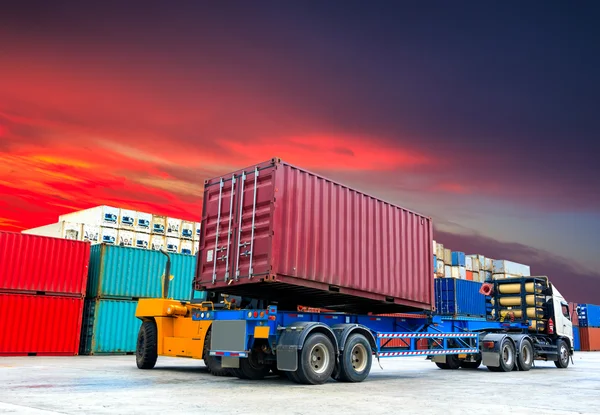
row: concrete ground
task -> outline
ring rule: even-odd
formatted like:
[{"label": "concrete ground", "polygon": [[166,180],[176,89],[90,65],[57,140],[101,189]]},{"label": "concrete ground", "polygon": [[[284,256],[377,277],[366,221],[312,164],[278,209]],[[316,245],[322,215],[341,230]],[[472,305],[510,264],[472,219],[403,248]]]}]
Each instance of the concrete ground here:
[{"label": "concrete ground", "polygon": [[492,373],[483,367],[478,370],[443,371],[421,358],[382,359],[383,370],[374,362],[371,374],[363,383],[349,384],[332,381],[320,386],[297,385],[280,378],[272,378],[261,381],[246,381],[235,378],[221,378],[208,375],[202,361],[168,358],[159,358],[156,369],[143,371],[136,368],[134,356],[28,357],[0,358],[0,413],[37,414],[89,414],[178,413],[193,412],[203,414],[351,414],[436,413],[451,414],[480,413],[485,414],[514,413],[533,414],[600,413],[600,353],[576,353],[574,365],[565,370],[556,369],[552,362],[536,362],[537,367],[528,372]]}]

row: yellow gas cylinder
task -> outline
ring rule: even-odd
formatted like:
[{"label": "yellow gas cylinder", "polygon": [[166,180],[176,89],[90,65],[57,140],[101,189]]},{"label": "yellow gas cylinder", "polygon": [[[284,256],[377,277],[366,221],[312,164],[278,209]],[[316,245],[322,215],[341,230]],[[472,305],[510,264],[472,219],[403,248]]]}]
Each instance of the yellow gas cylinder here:
[{"label": "yellow gas cylinder", "polygon": [[[530,318],[540,319],[544,317],[544,311],[540,308],[528,307],[526,310],[527,317]],[[503,317],[507,317],[511,312],[515,318],[522,318],[523,314],[521,309],[501,309],[499,314]]]},{"label": "yellow gas cylinder", "polygon": [[536,331],[544,331],[546,327],[546,322],[542,320],[532,320],[530,323],[529,330]]},{"label": "yellow gas cylinder", "polygon": [[[499,304],[503,306],[521,306],[521,297],[515,296],[510,296],[508,297],[499,297]],[[535,306],[542,306],[545,301],[543,297],[532,295],[526,295],[525,299],[526,305]]]},{"label": "yellow gas cylinder", "polygon": [[[521,294],[521,284],[517,283],[506,283],[504,284],[498,284],[498,291],[502,294]],[[541,293],[544,287],[540,284],[531,282],[525,284],[525,289],[527,293],[534,293],[534,289],[537,294]]]}]

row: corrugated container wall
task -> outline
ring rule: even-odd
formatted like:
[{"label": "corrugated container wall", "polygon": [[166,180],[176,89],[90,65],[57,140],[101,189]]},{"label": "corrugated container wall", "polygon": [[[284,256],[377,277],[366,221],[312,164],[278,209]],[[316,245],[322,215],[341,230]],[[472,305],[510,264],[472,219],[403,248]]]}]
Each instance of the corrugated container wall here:
[{"label": "corrugated container wall", "polygon": [[581,351],[600,351],[600,328],[584,327],[579,326],[580,343]]},{"label": "corrugated container wall", "polygon": [[581,350],[581,346],[580,337],[579,327],[575,326],[573,326],[573,347],[575,351],[579,351]]},{"label": "corrugated container wall", "polygon": [[478,292],[481,288],[482,284],[478,282],[457,279],[439,278],[435,280],[435,289],[436,309],[437,313],[447,315],[482,316],[486,316],[486,297]]},{"label": "corrugated container wall", "polygon": [[137,306],[137,301],[117,300],[86,300],[81,333],[81,354],[124,353],[130,353],[135,352],[138,332],[142,322],[134,316]]},{"label": "corrugated container wall", "polygon": [[578,304],[578,315],[579,325],[582,327],[600,327],[600,306],[592,304]]},{"label": "corrugated container wall", "polygon": [[[105,245],[94,245],[91,250],[87,297],[92,298],[159,298],[162,294],[162,277],[164,273],[167,258],[160,252],[133,248]],[[169,284],[169,298],[180,300],[186,300],[190,298],[196,260],[194,256],[170,253],[171,263],[171,273],[174,277]]]},{"label": "corrugated container wall", "polygon": [[[278,160],[274,160],[206,182],[205,189],[196,288],[217,289],[226,293],[277,299],[279,304],[295,308],[297,304],[341,310],[379,312],[424,309],[431,309],[433,301],[432,224],[429,218],[380,200]],[[235,180],[232,192],[232,176]]]},{"label": "corrugated container wall", "polygon": [[569,312],[573,326],[579,326],[578,315],[578,310],[577,312],[578,305],[577,303],[569,302],[568,304],[569,310]]},{"label": "corrugated container wall", "polygon": [[41,355],[74,355],[78,354],[84,298],[36,295],[14,294],[0,294],[0,356],[12,355],[13,356],[34,354]]},{"label": "corrugated container wall", "polygon": [[83,297],[85,295],[90,249],[89,243],[70,240],[0,231],[0,291],[43,292]]}]

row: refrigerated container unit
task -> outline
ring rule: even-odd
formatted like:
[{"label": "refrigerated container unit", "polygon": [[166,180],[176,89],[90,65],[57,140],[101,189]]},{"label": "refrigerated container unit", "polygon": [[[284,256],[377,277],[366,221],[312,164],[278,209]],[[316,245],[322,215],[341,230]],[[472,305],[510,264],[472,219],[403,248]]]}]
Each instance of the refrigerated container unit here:
[{"label": "refrigerated container unit", "polygon": [[178,238],[180,238],[181,229],[182,225],[182,220],[180,219],[168,217],[167,220],[167,226],[166,231],[165,233],[167,237]]},{"label": "refrigerated container unit", "polygon": [[120,208],[118,227],[121,229],[127,229],[135,232],[136,221],[137,217],[137,212],[134,210]]},{"label": "refrigerated container unit", "polygon": [[183,239],[194,240],[195,224],[194,222],[183,220],[181,226],[181,231],[180,238]]},{"label": "refrigerated container unit", "polygon": [[103,205],[58,216],[60,221],[66,221],[98,226],[99,227],[107,227],[118,228],[120,210],[119,208]]},{"label": "refrigerated container unit", "polygon": [[165,216],[157,215],[152,215],[151,229],[151,233],[153,234],[165,236],[166,235],[167,223],[167,219]]},{"label": "refrigerated container unit", "polygon": [[139,233],[150,233],[151,229],[152,219],[152,214],[137,211],[134,230]]},{"label": "refrigerated container unit", "polygon": [[517,277],[526,277],[531,275],[529,266],[505,260],[492,260],[492,270],[493,274],[500,274],[511,275]]},{"label": "refrigerated container unit", "polygon": [[197,289],[265,299],[274,298],[286,305],[302,304],[307,306],[341,310],[364,310],[379,312],[430,310],[433,302],[432,223],[430,218],[368,195],[277,159],[273,159],[252,167],[206,181],[203,200],[204,204],[196,284]]},{"label": "refrigerated container unit", "polygon": [[42,236],[74,240],[83,240],[83,224],[63,221],[55,223],[25,230],[20,233],[24,234]]}]

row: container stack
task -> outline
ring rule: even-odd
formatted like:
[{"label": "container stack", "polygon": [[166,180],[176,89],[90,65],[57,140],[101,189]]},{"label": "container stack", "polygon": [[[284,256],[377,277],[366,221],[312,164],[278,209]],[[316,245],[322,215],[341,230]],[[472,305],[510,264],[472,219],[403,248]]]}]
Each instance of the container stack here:
[{"label": "container stack", "polygon": [[[89,273],[81,337],[81,354],[119,354],[135,352],[137,335],[141,322],[135,315],[138,298],[162,298],[163,276],[167,258],[160,252],[103,244],[91,246]],[[189,300],[192,292],[192,282],[195,270],[196,261],[194,256],[179,254],[170,254],[172,279],[169,286],[168,298],[179,300]]]},{"label": "container stack", "polygon": [[89,260],[90,244],[84,242],[0,231],[0,356],[25,356],[30,355],[63,356],[76,355],[79,349],[82,315]]},{"label": "container stack", "polygon": [[200,223],[138,211],[104,205],[59,216],[57,223],[26,230],[21,233],[84,241],[94,244],[104,244],[155,250],[165,249],[169,252],[194,255],[198,252],[200,229]]},{"label": "container stack", "polygon": [[569,307],[569,315],[570,315],[573,327],[573,336],[574,338],[573,343],[573,347],[575,351],[580,351],[581,349],[580,334],[579,330],[578,313],[577,308],[578,310],[578,303],[569,302],[568,309]]},{"label": "container stack", "polygon": [[578,317],[579,327],[580,345],[582,351],[600,351],[600,306],[591,304],[578,304]]}]

